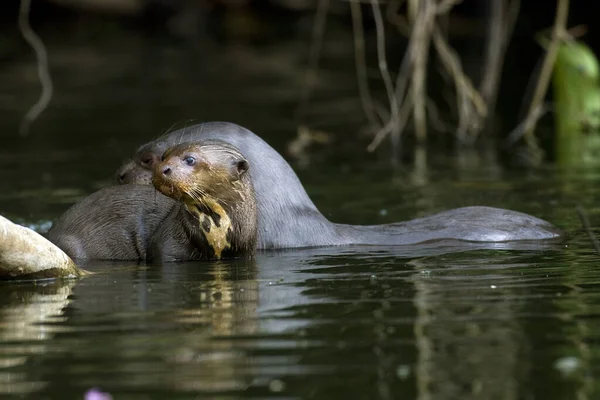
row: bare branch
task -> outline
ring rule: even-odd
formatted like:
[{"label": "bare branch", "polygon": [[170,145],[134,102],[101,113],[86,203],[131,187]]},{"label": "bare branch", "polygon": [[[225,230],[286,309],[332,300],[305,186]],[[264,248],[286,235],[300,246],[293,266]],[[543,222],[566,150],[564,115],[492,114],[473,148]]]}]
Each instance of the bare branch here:
[{"label": "bare branch", "polygon": [[53,84],[49,70],[47,53],[44,44],[38,35],[34,32],[29,23],[29,16],[31,4],[31,0],[21,0],[18,21],[19,25],[19,29],[24,38],[33,49],[36,55],[38,76],[42,87],[42,91],[38,100],[25,115],[19,127],[19,131],[22,136],[28,135],[31,123],[38,118],[41,113],[46,109],[50,102],[53,94]]},{"label": "bare branch", "polygon": [[302,88],[298,105],[296,112],[296,118],[297,120],[303,116],[308,106],[310,96],[314,84],[315,76],[319,67],[319,62],[327,20],[327,15],[330,4],[330,0],[319,0],[317,9],[315,13],[311,44],[309,53],[308,64],[305,74],[305,82]]},{"label": "bare branch", "polygon": [[381,125],[374,110],[373,100],[370,93],[367,71],[365,51],[364,32],[362,21],[362,13],[359,1],[350,0],[350,6],[352,18],[354,39],[355,59],[356,70],[358,87],[363,110],[371,126],[378,127]]},{"label": "bare branch", "polygon": [[394,86],[388,69],[385,48],[385,35],[382,14],[377,0],[371,0],[371,4],[374,16],[377,39],[377,48],[378,64],[390,105],[390,116],[391,132],[394,133],[397,129],[397,125],[399,124],[398,113],[398,103],[395,95]]}]

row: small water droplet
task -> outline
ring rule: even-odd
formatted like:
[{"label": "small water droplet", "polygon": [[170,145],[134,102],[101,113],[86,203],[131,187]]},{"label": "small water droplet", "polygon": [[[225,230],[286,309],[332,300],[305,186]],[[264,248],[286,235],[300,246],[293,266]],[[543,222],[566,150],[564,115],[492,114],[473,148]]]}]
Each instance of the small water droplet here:
[{"label": "small water droplet", "polygon": [[498,287],[495,285],[490,285],[491,290],[492,289],[496,289]]},{"label": "small water droplet", "polygon": [[576,371],[581,365],[581,361],[578,357],[568,356],[567,357],[563,357],[556,360],[553,365],[555,369],[559,371],[563,376],[569,375]]},{"label": "small water droplet", "polygon": [[397,367],[396,372],[397,377],[402,380],[406,380],[410,375],[411,369],[409,365],[401,365]]},{"label": "small water droplet", "polygon": [[286,386],[284,382],[280,380],[274,380],[269,383],[269,390],[272,392],[282,392],[284,389],[285,391],[285,386]]}]

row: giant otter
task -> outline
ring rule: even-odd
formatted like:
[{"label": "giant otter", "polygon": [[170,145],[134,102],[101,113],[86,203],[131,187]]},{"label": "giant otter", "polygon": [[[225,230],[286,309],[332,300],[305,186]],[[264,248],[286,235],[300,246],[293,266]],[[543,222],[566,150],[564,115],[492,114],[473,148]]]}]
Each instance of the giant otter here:
[{"label": "giant otter", "polygon": [[321,214],[308,196],[294,171],[278,152],[251,131],[233,123],[221,122],[209,122],[174,131],[140,147],[131,161],[122,167],[118,173],[119,183],[150,183],[153,167],[158,163],[165,150],[180,143],[209,139],[218,139],[237,147],[252,167],[251,177],[255,192],[258,212],[258,249],[289,248],[355,244],[394,245],[405,245],[438,240],[450,239],[487,242],[554,239],[562,235],[561,231],[549,223],[529,215],[513,211],[487,207],[464,207],[405,222],[384,225],[358,226],[332,223]]},{"label": "giant otter", "polygon": [[257,244],[257,213],[255,197],[250,175],[248,162],[234,146],[218,141],[204,141],[200,143],[182,144],[168,149],[155,167],[152,182],[161,193],[179,201],[181,205],[172,209],[151,239],[146,260],[179,261],[202,259],[219,259],[223,257],[250,257],[255,253]]},{"label": "giant otter", "polygon": [[300,181],[291,167],[278,152],[251,131],[233,123],[223,122],[208,122],[172,132],[140,147],[131,161],[119,170],[118,179],[120,183],[150,183],[153,168],[159,161],[164,151],[171,147],[184,142],[211,139],[218,139],[235,146],[248,161],[252,169],[252,181],[256,195],[258,214],[258,249],[318,246],[338,244],[334,237],[335,230],[331,223],[323,217],[306,193]]}]

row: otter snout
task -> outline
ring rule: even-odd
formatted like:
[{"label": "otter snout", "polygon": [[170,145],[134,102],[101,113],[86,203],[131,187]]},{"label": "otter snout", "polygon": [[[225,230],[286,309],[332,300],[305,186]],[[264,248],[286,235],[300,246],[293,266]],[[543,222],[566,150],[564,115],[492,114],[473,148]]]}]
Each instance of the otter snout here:
[{"label": "otter snout", "polygon": [[142,168],[133,161],[129,161],[121,167],[118,171],[116,175],[116,180],[119,185],[128,184],[151,184],[152,171],[147,170]]}]

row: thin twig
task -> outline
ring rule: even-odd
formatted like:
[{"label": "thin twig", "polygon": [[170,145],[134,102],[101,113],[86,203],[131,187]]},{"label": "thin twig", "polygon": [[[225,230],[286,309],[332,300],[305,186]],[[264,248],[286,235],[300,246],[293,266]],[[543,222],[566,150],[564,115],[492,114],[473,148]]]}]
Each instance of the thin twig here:
[{"label": "thin twig", "polygon": [[[548,87],[559,47],[560,42],[566,30],[569,6],[569,0],[558,0],[558,5],[553,29],[552,40],[548,47],[534,94],[526,119],[533,118],[544,98]],[[535,137],[534,132],[537,123],[534,119],[534,123],[529,124],[529,129],[525,132],[524,137],[530,149],[539,155],[540,151],[539,146]]]},{"label": "thin twig", "polygon": [[380,130],[368,147],[368,151],[373,151],[382,141],[387,135],[391,133],[392,150],[394,154],[400,154],[400,141],[402,133],[408,122],[410,115],[411,108],[406,107],[407,102],[412,108],[413,102],[409,92],[410,89],[409,82],[411,76],[412,60],[412,55],[419,45],[415,35],[410,35],[411,29],[407,20],[397,13],[397,8],[406,0],[401,0],[397,2],[389,2],[387,10],[387,17],[400,31],[408,35],[410,39],[397,74],[395,84],[395,91],[394,95],[396,102],[400,108],[398,125],[394,131],[392,125],[388,123],[384,129]]},{"label": "thin twig", "polygon": [[583,227],[586,231],[597,253],[600,254],[600,244],[594,235],[590,224],[586,214],[585,211],[582,206],[578,204],[577,207],[577,212],[579,216],[582,223]]},{"label": "thin twig", "polygon": [[[403,102],[399,113],[398,124],[396,124],[396,128],[400,134],[404,129],[409,119],[409,116],[413,105],[411,96]],[[373,140],[366,149],[370,152],[374,151],[380,144],[386,136],[387,134],[391,133],[393,128],[391,119],[377,134]]]},{"label": "thin twig", "polygon": [[389,1],[386,10],[386,15],[387,19],[392,25],[396,26],[402,35],[406,36],[410,36],[411,26],[403,15],[399,13],[400,8],[407,0],[398,0],[396,1]]},{"label": "thin twig", "polygon": [[371,0],[371,4],[375,22],[377,42],[377,50],[378,64],[390,105],[390,125],[392,135],[397,129],[397,125],[399,124],[398,113],[398,104],[390,74],[388,69],[385,48],[385,35],[382,14],[377,0]]},{"label": "thin twig", "polygon": [[449,12],[454,6],[460,3],[462,3],[462,0],[441,0],[437,6],[436,8],[436,12],[438,15],[441,14],[445,14]]},{"label": "thin twig", "polygon": [[454,128],[448,123],[442,120],[439,110],[436,103],[430,98],[428,98],[427,103],[427,108],[429,120],[431,123],[435,131],[440,132],[446,133],[450,133],[454,132]]},{"label": "thin twig", "polygon": [[24,38],[34,51],[36,56],[38,77],[42,87],[42,91],[38,100],[29,110],[24,117],[20,124],[19,131],[22,136],[26,136],[29,132],[29,128],[32,122],[37,119],[42,112],[46,109],[51,100],[53,92],[53,84],[49,70],[47,53],[43,42],[38,35],[34,32],[29,23],[29,17],[31,5],[31,0],[21,0],[18,19],[19,29]]},{"label": "thin twig", "polygon": [[459,56],[449,45],[443,35],[440,27],[436,25],[433,30],[433,41],[438,54],[443,64],[454,80],[457,93],[457,101],[459,109],[459,132],[468,130],[470,128],[475,130],[479,128],[478,124],[487,114],[487,104],[480,94],[474,87],[470,79],[463,70]]},{"label": "thin twig", "polygon": [[412,55],[418,45],[416,38],[412,36],[404,56],[397,75],[395,85],[395,98],[401,109],[399,116],[399,125],[395,131],[391,132],[391,141],[393,154],[397,155],[401,153],[401,137],[410,117],[410,112],[413,105],[413,100],[410,94],[409,80],[412,66]]},{"label": "thin twig", "polygon": [[520,123],[507,135],[506,144],[511,145],[513,144],[523,136],[525,131],[526,131],[530,128],[532,123],[536,122],[543,116],[548,112],[553,111],[553,106],[542,103],[534,112],[531,116],[527,118]]},{"label": "thin twig", "polygon": [[382,124],[378,121],[376,112],[374,110],[373,100],[371,96],[367,74],[364,35],[361,6],[359,2],[354,0],[350,0],[350,6],[352,18],[354,39],[355,61],[358,87],[361,103],[365,114],[369,122],[372,127],[378,127]]},{"label": "thin twig", "polygon": [[419,45],[418,49],[413,49],[412,54],[413,67],[412,70],[412,80],[411,84],[413,101],[413,117],[415,125],[415,135],[418,142],[424,142],[427,134],[426,104],[427,96],[426,85],[427,63],[431,38],[431,29],[436,13],[436,7],[432,0],[411,0],[409,3],[409,9],[412,15],[413,30],[412,34]]},{"label": "thin twig", "polygon": [[491,4],[492,10],[488,33],[488,39],[486,49],[486,61],[479,89],[488,106],[489,109],[494,109],[497,96],[498,85],[502,73],[504,56],[514,30],[514,26],[520,9],[520,0],[512,0],[511,5],[505,4],[511,0],[492,0]]},{"label": "thin twig", "polygon": [[315,13],[310,50],[309,51],[308,63],[304,78],[305,82],[301,90],[299,102],[295,117],[297,121],[304,116],[308,105],[314,82],[319,66],[319,62],[326,26],[328,12],[330,4],[330,0],[319,0],[317,9]]},{"label": "thin twig", "polygon": [[410,41],[402,61],[396,78],[395,87],[395,96],[397,100],[400,104],[404,103],[409,95],[408,88],[409,90],[409,84],[408,86],[412,64],[412,54],[418,46],[419,44],[413,35],[412,35]]}]

